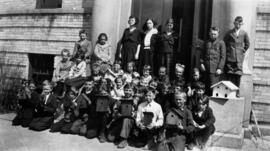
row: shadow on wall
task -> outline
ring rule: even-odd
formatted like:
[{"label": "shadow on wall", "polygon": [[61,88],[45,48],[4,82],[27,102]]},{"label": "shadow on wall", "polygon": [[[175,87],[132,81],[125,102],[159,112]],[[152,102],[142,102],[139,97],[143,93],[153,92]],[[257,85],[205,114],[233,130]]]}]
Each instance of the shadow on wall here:
[{"label": "shadow on wall", "polygon": [[17,64],[12,64],[10,59],[9,59],[7,55],[7,51],[2,51],[1,49],[0,56],[0,66],[0,97],[0,113],[7,111],[11,111],[16,109],[17,103],[16,97],[18,88],[19,88],[23,73],[22,66],[21,67],[22,62],[18,62]]}]

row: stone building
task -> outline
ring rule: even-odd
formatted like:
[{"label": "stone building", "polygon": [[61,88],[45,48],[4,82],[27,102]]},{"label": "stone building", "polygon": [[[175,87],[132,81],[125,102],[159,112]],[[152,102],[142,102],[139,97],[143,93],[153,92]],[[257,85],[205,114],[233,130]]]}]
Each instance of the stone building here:
[{"label": "stone building", "polygon": [[162,26],[169,17],[173,17],[177,23],[177,32],[181,35],[178,58],[181,62],[185,63],[188,68],[196,66],[199,51],[192,47],[192,43],[199,39],[206,39],[209,27],[216,26],[221,29],[221,37],[225,32],[233,27],[233,19],[237,16],[243,16],[244,20],[244,28],[250,36],[251,42],[251,46],[247,52],[244,63],[244,74],[241,83],[240,90],[240,94],[245,97],[245,109],[244,126],[249,127],[250,119],[251,108],[253,110],[259,122],[268,125],[270,124],[270,103],[268,98],[270,97],[270,79],[269,75],[270,71],[270,0],[162,0],[0,0],[0,74],[3,82],[3,76],[6,83],[15,81],[22,78],[30,79],[34,78],[39,79],[50,78],[52,74],[55,64],[59,59],[60,52],[64,47],[73,51],[74,43],[78,38],[78,31],[81,29],[86,29],[93,44],[97,39],[97,35],[102,32],[107,33],[114,52],[115,52],[123,31],[127,24],[128,17],[133,14],[139,17],[140,23],[140,27],[147,17],[157,18],[158,24]]}]

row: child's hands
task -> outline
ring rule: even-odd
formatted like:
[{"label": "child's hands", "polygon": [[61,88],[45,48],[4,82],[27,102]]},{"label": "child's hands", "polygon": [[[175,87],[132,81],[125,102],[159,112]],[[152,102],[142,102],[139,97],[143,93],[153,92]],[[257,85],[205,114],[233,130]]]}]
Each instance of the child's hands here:
[{"label": "child's hands", "polygon": [[193,125],[196,127],[200,126],[193,120]]},{"label": "child's hands", "polygon": [[180,130],[183,130],[184,128],[181,122],[179,122],[177,126]]},{"label": "child's hands", "polygon": [[191,87],[188,87],[188,91],[187,94],[188,96],[192,96],[192,92]]},{"label": "child's hands", "polygon": [[198,125],[198,126],[199,129],[203,129],[207,126],[203,125]]}]

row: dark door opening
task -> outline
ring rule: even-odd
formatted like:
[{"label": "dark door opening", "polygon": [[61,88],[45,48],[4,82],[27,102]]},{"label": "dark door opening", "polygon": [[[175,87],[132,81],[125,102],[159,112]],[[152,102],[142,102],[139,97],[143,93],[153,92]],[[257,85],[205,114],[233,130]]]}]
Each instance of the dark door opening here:
[{"label": "dark door opening", "polygon": [[133,0],[132,7],[132,14],[138,17],[140,21],[138,26],[140,29],[147,18],[151,18],[156,19],[158,23],[159,29],[162,29],[165,23],[168,18],[172,18],[176,21],[175,28],[176,32],[178,32],[180,37],[178,50],[177,49],[175,62],[186,65],[185,76],[188,81],[190,77],[190,71],[197,65],[198,61],[199,52],[194,50],[193,45],[194,38],[205,40],[208,35],[208,30],[211,24],[212,0],[154,0],[156,1],[150,0]]},{"label": "dark door opening", "polygon": [[30,79],[32,79],[35,83],[40,84],[45,80],[51,80],[52,78],[54,67],[54,55],[40,54],[29,54],[30,68],[29,75]]},{"label": "dark door opening", "polygon": [[[191,51],[192,37],[193,28],[194,12],[194,6],[195,0],[154,0],[156,1],[148,0],[133,0],[132,7],[132,14],[138,17],[140,21],[138,26],[140,29],[147,18],[152,18],[157,20],[159,29],[160,31],[164,28],[166,20],[172,17],[175,21],[175,31],[179,34],[180,38],[178,44],[178,48],[176,51],[176,56],[174,56],[175,63],[180,63],[185,65],[188,70],[190,66]],[[187,74],[190,72],[186,72]],[[188,77],[188,75],[185,76]],[[173,72],[175,71],[170,71]]]}]

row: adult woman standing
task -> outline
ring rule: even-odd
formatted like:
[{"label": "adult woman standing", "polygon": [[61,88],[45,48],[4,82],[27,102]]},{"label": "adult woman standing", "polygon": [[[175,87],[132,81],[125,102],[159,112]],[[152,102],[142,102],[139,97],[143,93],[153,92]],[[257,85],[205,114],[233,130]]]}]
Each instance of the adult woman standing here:
[{"label": "adult woman standing", "polygon": [[150,19],[147,19],[143,26],[144,33],[142,42],[142,46],[141,50],[139,54],[139,66],[141,73],[144,66],[145,65],[151,65],[149,66],[153,69],[155,69],[154,64],[154,53],[156,53],[156,47],[157,35],[158,31],[156,28],[156,24],[157,24],[154,20],[149,18]]},{"label": "adult woman standing", "polygon": [[164,66],[167,68],[168,74],[171,78],[172,77],[173,65],[173,56],[176,50],[177,49],[179,36],[178,35],[174,30],[174,20],[172,19],[168,19],[166,23],[166,30],[158,36],[158,41],[159,47],[158,45],[159,53],[159,61],[160,66]]},{"label": "adult woman standing", "polygon": [[126,71],[127,71],[127,66],[128,62],[134,61],[138,59],[139,57],[140,46],[141,40],[141,34],[140,30],[136,28],[137,23],[138,25],[138,21],[137,17],[133,16],[130,16],[128,21],[129,27],[125,29],[121,42],[121,46],[122,48],[120,49],[119,58],[123,59],[122,60],[123,69]]}]

